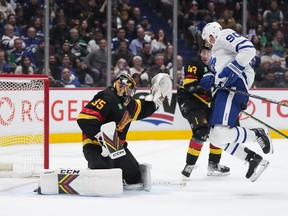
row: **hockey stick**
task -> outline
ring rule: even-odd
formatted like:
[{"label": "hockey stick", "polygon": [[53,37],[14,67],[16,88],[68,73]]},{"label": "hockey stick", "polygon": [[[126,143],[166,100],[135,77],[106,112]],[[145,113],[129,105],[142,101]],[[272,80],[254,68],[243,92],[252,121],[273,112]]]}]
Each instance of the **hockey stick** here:
[{"label": "hockey stick", "polygon": [[152,185],[160,185],[175,186],[186,186],[186,182],[182,180],[153,180],[152,183]]},{"label": "hockey stick", "polygon": [[288,139],[288,136],[278,130],[271,126],[259,119],[244,111],[241,112],[248,116],[252,118],[254,120],[262,124],[263,125],[264,125],[268,128],[274,131],[280,135]]},{"label": "hockey stick", "polygon": [[230,88],[217,86],[213,86],[218,89],[219,89],[233,92],[239,94],[250,97],[266,101],[276,104],[278,104],[282,106],[288,107],[288,103],[283,102],[279,101],[278,101],[271,99],[256,95],[241,91]]}]

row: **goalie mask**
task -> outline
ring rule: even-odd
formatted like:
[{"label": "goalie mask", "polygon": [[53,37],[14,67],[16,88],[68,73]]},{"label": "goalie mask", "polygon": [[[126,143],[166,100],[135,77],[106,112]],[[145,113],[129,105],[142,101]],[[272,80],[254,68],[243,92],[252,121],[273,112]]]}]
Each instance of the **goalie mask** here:
[{"label": "goalie mask", "polygon": [[114,87],[118,96],[123,97],[124,101],[124,105],[127,106],[130,101],[131,97],[132,98],[136,91],[136,83],[133,78],[129,74],[125,73],[120,73],[116,78],[114,83]]}]

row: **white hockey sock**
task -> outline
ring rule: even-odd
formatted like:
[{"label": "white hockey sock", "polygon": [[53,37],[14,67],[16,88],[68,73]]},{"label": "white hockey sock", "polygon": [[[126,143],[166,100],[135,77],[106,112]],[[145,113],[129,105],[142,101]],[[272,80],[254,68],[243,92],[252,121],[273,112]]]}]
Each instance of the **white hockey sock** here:
[{"label": "white hockey sock", "polygon": [[241,160],[245,160],[246,156],[247,156],[247,154],[244,150],[245,146],[240,143],[229,143],[229,145],[228,143],[224,149],[224,151],[225,151],[233,156],[234,156]]},{"label": "white hockey sock", "polygon": [[209,136],[211,143],[212,143],[218,147],[223,148],[225,148],[226,144],[229,143],[238,143],[253,142],[256,140],[256,136],[254,132],[246,128],[242,127],[232,127],[220,125],[216,125],[210,130],[210,134]]}]

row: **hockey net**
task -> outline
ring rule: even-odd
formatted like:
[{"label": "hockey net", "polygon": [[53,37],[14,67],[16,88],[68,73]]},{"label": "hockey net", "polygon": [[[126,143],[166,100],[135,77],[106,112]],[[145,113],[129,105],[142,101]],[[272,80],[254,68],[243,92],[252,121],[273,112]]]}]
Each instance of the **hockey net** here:
[{"label": "hockey net", "polygon": [[41,170],[49,168],[49,94],[49,81],[47,76],[41,75],[20,75],[0,74],[0,177],[26,177],[36,175]]}]

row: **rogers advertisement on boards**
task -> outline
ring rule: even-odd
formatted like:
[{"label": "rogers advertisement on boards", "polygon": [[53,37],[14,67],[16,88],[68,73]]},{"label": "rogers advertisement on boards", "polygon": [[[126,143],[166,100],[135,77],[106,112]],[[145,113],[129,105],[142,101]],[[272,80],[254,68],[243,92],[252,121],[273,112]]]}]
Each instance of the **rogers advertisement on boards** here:
[{"label": "rogers advertisement on boards", "polygon": [[[80,132],[79,128],[76,122],[77,115],[85,104],[101,89],[55,89],[50,91],[49,107],[50,129],[51,134],[71,133]],[[26,93],[19,102],[17,95],[24,93],[15,94],[15,92],[4,96],[0,93],[0,129],[8,131],[13,129],[16,124],[25,127],[29,127],[33,128],[39,121],[43,121],[43,112],[41,108],[43,105],[43,98],[34,99],[33,94]],[[181,115],[176,99],[176,89],[172,93],[163,103],[159,110],[150,117],[140,121],[133,122],[130,131],[173,130],[177,131],[182,130],[190,130],[190,127],[185,119]],[[288,116],[288,107],[283,106],[266,101],[253,98],[250,98],[246,112],[279,130],[288,128],[287,120]],[[288,103],[288,89],[279,90],[250,90],[251,94],[260,96],[277,101]],[[240,118],[241,125],[249,127],[260,127],[260,123],[241,113]],[[135,97],[140,98],[148,94],[149,90],[138,90]],[[5,113],[1,111],[5,107]]]}]

